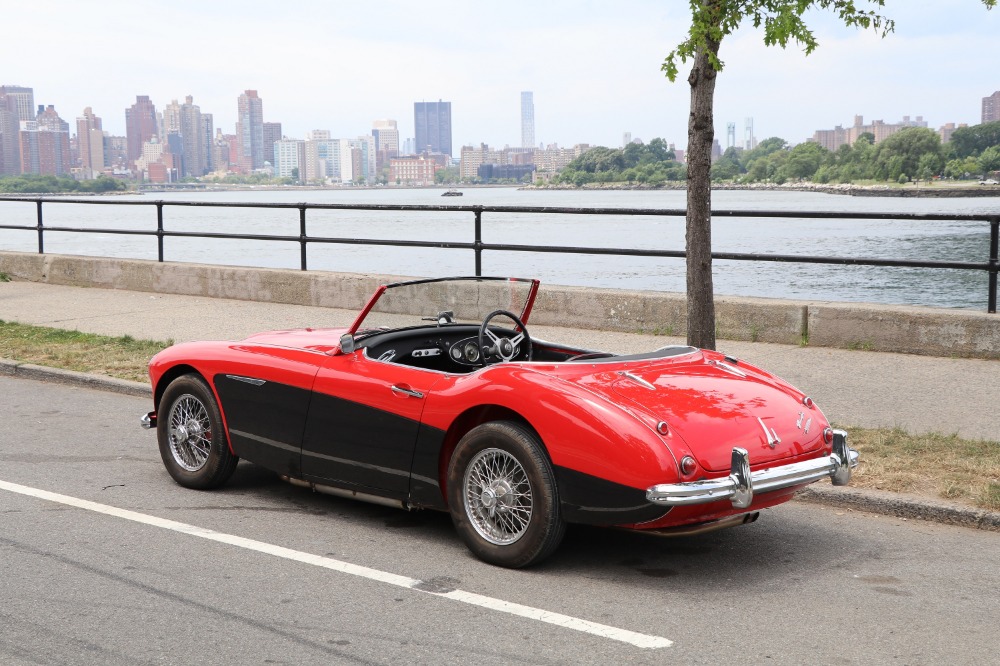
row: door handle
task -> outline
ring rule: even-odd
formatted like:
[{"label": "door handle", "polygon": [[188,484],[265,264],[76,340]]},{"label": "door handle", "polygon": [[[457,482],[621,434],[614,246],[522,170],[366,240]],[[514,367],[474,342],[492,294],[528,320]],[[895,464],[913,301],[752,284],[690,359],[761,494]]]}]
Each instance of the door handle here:
[{"label": "door handle", "polygon": [[419,398],[423,398],[424,394],[418,391],[413,390],[402,386],[397,385],[393,385],[391,388],[392,392],[396,393],[398,395],[402,395],[410,397]]}]

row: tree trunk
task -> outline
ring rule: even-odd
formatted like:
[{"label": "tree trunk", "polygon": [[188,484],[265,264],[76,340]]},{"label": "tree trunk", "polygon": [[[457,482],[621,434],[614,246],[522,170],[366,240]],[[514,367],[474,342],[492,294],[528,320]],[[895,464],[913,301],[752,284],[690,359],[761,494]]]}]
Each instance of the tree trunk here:
[{"label": "tree trunk", "polygon": [[686,248],[687,282],[687,341],[689,345],[714,350],[716,346],[715,317],[713,291],[711,229],[711,156],[714,138],[714,121],[713,116],[714,94],[717,73],[709,61],[709,53],[718,54],[719,42],[709,41],[708,50],[698,52],[688,79],[691,87],[691,100],[688,133],[687,168]]}]

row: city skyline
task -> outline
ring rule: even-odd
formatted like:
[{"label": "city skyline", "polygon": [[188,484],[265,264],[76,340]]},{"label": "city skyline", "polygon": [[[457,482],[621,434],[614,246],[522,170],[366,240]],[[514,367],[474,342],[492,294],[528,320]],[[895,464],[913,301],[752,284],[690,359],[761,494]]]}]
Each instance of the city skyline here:
[{"label": "city skyline", "polygon": [[[282,8],[251,1],[237,7],[179,3],[177,11],[150,15],[141,3],[105,2],[98,11],[79,12],[77,5],[53,0],[43,20],[29,3],[16,0],[5,8],[5,24],[23,28],[6,32],[0,43],[0,62],[18,64],[2,69],[4,83],[33,87],[36,104],[53,105],[64,118],[76,118],[89,106],[112,135],[125,135],[125,110],[142,94],[161,107],[191,95],[204,113],[214,114],[214,126],[233,134],[238,117],[232,100],[245,90],[255,89],[267,100],[266,119],[282,122],[285,136],[300,138],[312,129],[329,129],[336,136],[355,136],[370,129],[373,118],[397,118],[401,139],[415,136],[409,121],[415,99],[452,101],[454,153],[462,145],[521,145],[519,92],[534,91],[536,142],[617,146],[624,131],[646,141],[659,136],[679,146],[685,145],[689,90],[685,81],[669,84],[658,69],[664,55],[682,38],[688,24],[687,3],[624,2],[613,6],[559,2],[532,5],[515,0],[499,9],[432,0],[417,6],[389,1],[374,24],[364,8],[305,2]],[[857,114],[894,123],[904,115],[922,115],[933,129],[950,122],[978,124],[982,98],[1000,88],[1000,79],[976,54],[990,54],[1000,21],[1000,11],[987,12],[977,0],[944,0],[925,7],[889,0],[884,12],[897,20],[897,31],[886,39],[844,28],[830,12],[817,12],[807,17],[821,44],[809,58],[792,45],[787,51],[763,46],[760,32],[746,26],[726,40],[720,55],[726,63],[716,91],[716,136],[724,142],[726,123],[754,117],[757,139],[778,135],[795,144],[810,138],[816,129],[847,123]],[[102,33],[137,37],[143,44],[105,68],[91,38]],[[267,35],[266,49],[244,44],[247,35]],[[427,40],[431,27],[447,30],[447,40]],[[497,38],[483,40],[481,27],[487,23]],[[286,60],[277,55],[292,51],[310,55]],[[160,35],[169,53],[155,46]]]}]

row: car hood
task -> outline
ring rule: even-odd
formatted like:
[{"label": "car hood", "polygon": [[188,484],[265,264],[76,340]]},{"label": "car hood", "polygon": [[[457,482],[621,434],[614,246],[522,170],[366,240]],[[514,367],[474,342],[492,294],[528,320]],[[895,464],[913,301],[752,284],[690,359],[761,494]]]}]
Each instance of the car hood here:
[{"label": "car hood", "polygon": [[710,352],[698,352],[678,357],[639,362],[593,364],[579,370],[572,369],[576,364],[564,364],[560,376],[632,411],[642,412],[652,422],[666,421],[672,436],[679,436],[704,469],[724,472],[730,469],[733,447],[740,447],[748,450],[752,466],[766,464],[816,451],[824,446],[823,431],[829,424],[819,408],[804,403],[805,396],[785,382],[753,366]]},{"label": "car hood", "polygon": [[243,342],[265,345],[271,345],[289,348],[302,349],[324,353],[330,353],[340,349],[340,336],[346,332],[347,328],[302,328],[258,333],[245,338]]}]

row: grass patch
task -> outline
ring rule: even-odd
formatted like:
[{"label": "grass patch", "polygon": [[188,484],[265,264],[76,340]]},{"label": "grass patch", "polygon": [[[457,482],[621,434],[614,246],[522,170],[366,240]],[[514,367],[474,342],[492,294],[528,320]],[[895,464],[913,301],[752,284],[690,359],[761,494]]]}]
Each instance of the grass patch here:
[{"label": "grass patch", "polygon": [[915,493],[970,504],[993,511],[1000,511],[1000,442],[983,440],[965,440],[953,435],[928,434],[912,435],[900,429],[876,429],[850,428],[850,445],[861,453],[861,464],[851,482],[853,486],[899,492]]},{"label": "grass patch", "polygon": [[0,357],[16,361],[138,381],[148,381],[147,363],[152,356],[172,343],[134,339],[130,336],[113,337],[0,321]]},{"label": "grass patch", "polygon": [[11,280],[10,276],[6,273],[4,272],[0,272],[0,283],[4,283],[12,281]]}]

